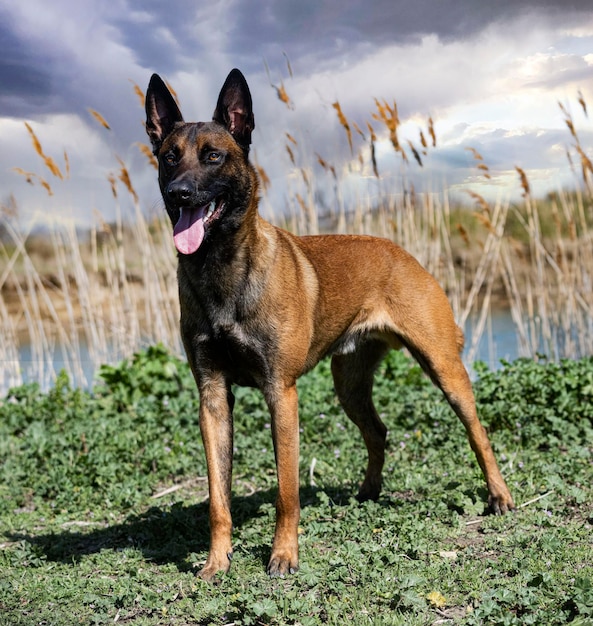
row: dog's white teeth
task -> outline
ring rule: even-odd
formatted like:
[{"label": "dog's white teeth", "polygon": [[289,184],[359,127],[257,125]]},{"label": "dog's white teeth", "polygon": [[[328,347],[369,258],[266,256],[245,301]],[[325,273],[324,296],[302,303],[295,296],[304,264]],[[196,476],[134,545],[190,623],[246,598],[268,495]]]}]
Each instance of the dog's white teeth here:
[{"label": "dog's white teeth", "polygon": [[210,204],[204,220],[205,221],[207,221],[212,215],[216,207],[216,203],[214,199]]}]

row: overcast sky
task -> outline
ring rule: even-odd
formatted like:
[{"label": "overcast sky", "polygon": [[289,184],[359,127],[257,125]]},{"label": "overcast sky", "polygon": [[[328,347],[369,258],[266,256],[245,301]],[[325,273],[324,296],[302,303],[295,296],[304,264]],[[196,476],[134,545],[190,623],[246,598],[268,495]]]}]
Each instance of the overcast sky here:
[{"label": "overcast sky", "polygon": [[[474,0],[298,0],[175,0],[163,1],[100,0],[0,0],[0,202],[6,206],[14,195],[22,221],[64,217],[88,224],[97,212],[111,220],[116,208],[106,176],[118,169],[116,154],[127,163],[144,210],[157,210],[160,205],[156,176],[135,144],[147,141],[143,128],[143,111],[132,85],[145,89],[151,74],[156,71],[175,88],[186,120],[210,120],[219,90],[229,70],[236,66],[244,72],[252,91],[256,122],[253,153],[273,181],[266,205],[282,206],[298,182],[285,147],[287,132],[299,142],[297,165],[312,167],[322,189],[324,177],[315,160],[316,152],[340,171],[355,170],[345,183],[372,195],[380,189],[369,168],[367,121],[372,123],[378,135],[377,153],[383,188],[395,192],[412,179],[417,189],[471,190],[489,197],[517,198],[521,191],[514,166],[525,168],[535,193],[549,192],[575,181],[565,154],[572,144],[558,102],[572,113],[584,146],[593,157],[593,120],[586,118],[577,100],[579,91],[593,111],[593,12],[591,0],[499,0],[484,3]],[[375,97],[397,103],[402,125],[401,134],[415,143],[432,115],[439,144],[425,156],[422,170],[413,160],[406,168],[394,154],[380,124],[372,118]],[[25,122],[35,130],[44,151],[64,170],[64,150],[68,154],[71,173],[67,182],[55,179],[34,151]],[[346,116],[366,132],[367,145],[355,134],[354,159],[332,105],[337,100]],[[12,170],[16,167],[37,173],[52,183],[53,197]],[[469,147],[478,150],[489,168],[490,181],[481,175]],[[270,83],[285,86],[292,107],[281,102]],[[89,108],[99,111],[112,128],[106,131],[89,113]],[[122,199],[122,213],[131,214],[130,202]],[[363,166],[355,159],[362,148]]]}]

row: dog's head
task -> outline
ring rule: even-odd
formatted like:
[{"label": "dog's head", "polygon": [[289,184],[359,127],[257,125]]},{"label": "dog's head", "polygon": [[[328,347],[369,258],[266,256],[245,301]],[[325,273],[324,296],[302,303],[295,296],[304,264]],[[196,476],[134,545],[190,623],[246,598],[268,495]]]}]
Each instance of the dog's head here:
[{"label": "dog's head", "polygon": [[151,77],[146,96],[146,129],[159,164],[159,182],[166,208],[173,225],[175,245],[181,254],[194,254],[213,233],[236,228],[251,198],[253,185],[252,168],[247,164],[252,132],[255,126],[250,92],[244,77],[236,68],[229,74],[221,90],[211,122],[185,123],[174,98],[161,78],[155,74]]}]

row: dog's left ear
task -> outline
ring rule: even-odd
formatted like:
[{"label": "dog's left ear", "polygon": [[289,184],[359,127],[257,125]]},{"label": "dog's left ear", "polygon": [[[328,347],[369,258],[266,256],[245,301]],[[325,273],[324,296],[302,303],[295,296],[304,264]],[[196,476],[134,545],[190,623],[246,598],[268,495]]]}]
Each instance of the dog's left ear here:
[{"label": "dog's left ear", "polygon": [[251,142],[251,134],[255,126],[251,95],[246,81],[242,73],[237,69],[233,69],[229,74],[221,90],[213,116],[213,120],[225,126],[245,152],[247,155]]},{"label": "dog's left ear", "polygon": [[157,74],[153,74],[150,80],[146,95],[145,104],[146,114],[147,118],[146,123],[146,129],[153,147],[153,153],[157,155],[164,140],[173,129],[176,123],[184,121],[182,115],[172,95],[164,82]]}]

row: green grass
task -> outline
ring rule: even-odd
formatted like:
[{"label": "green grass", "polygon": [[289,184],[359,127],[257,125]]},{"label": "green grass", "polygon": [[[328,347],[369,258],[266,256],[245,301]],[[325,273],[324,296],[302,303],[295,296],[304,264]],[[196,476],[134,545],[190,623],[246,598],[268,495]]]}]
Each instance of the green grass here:
[{"label": "green grass", "polygon": [[365,456],[360,438],[335,401],[327,362],[301,381],[301,569],[295,576],[270,580],[265,573],[274,523],[275,474],[268,412],[257,392],[237,389],[234,486],[234,557],[231,572],[210,585],[195,578],[195,567],[205,560],[208,544],[205,462],[199,434],[196,393],[187,366],[156,346],[117,366],[102,368],[103,381],[90,393],[72,387],[63,375],[48,394],[32,384],[12,390],[0,404],[0,624],[20,625],[125,624],[372,624],[593,624],[593,359],[552,363],[515,362],[494,373],[481,367],[475,393],[503,472],[521,509],[501,519],[483,515],[486,496],[484,483],[461,426],[444,401],[416,367],[400,354],[391,355],[377,376],[376,402],[390,430],[383,496],[377,503],[358,504],[353,498],[363,474]]}]

